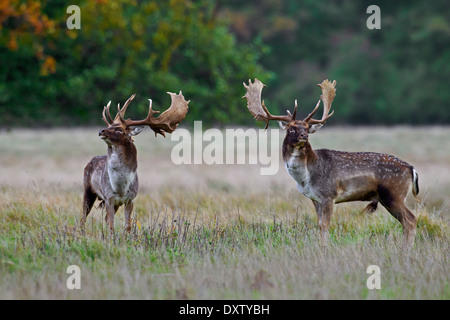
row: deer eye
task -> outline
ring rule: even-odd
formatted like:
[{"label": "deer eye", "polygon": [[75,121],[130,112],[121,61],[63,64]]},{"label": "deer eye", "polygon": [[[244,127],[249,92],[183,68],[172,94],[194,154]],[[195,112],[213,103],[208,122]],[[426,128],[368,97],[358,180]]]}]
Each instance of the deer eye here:
[{"label": "deer eye", "polygon": [[117,133],[123,134],[123,130],[121,129],[117,129],[116,132]]}]

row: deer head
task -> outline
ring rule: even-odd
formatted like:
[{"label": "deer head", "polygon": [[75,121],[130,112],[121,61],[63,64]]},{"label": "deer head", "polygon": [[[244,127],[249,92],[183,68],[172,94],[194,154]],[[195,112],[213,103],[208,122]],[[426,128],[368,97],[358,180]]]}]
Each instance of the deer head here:
[{"label": "deer head", "polygon": [[149,98],[149,110],[146,118],[142,120],[133,120],[124,118],[127,108],[136,95],[134,94],[126,101],[122,108],[118,105],[118,110],[114,120],[111,116],[110,111],[111,100],[103,110],[103,119],[108,127],[100,131],[99,135],[108,145],[113,144],[122,144],[133,141],[132,137],[140,133],[147,124],[155,133],[155,137],[158,133],[165,137],[165,133],[172,133],[178,125],[185,117],[188,110],[188,103],[191,101],[186,101],[180,90],[180,94],[168,93],[171,97],[171,106],[158,117],[156,119],[153,115],[160,112],[152,110],[152,100]]},{"label": "deer head", "polygon": [[[256,79],[253,83],[249,79],[249,85],[243,84],[247,91],[243,98],[247,98],[247,107],[256,120],[266,121],[266,129],[270,120],[277,120],[279,123],[281,128],[286,130],[286,135],[285,142],[291,145],[299,145],[301,148],[308,140],[309,135],[315,132],[321,128],[329,118],[333,115],[334,111],[330,114],[331,104],[335,96],[335,89],[336,81],[330,82],[327,79],[318,85],[322,90],[321,98],[312,112],[307,117],[302,120],[295,120],[298,105],[296,99],[294,110],[292,114],[288,110],[286,115],[280,115],[274,116],[268,111],[263,101],[261,101],[261,93],[264,85],[260,80]],[[319,120],[312,118],[318,109],[321,101],[322,100],[324,107],[322,118]]]}]

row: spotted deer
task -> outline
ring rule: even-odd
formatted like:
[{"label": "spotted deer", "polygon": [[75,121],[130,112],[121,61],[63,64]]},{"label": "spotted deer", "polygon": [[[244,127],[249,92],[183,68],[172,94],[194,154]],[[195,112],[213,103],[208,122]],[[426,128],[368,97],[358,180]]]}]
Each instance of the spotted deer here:
[{"label": "spotted deer", "polygon": [[150,103],[147,117],[143,120],[136,120],[124,119],[125,113],[129,105],[134,98],[134,93],[121,108],[118,104],[118,110],[114,120],[110,113],[111,100],[104,108],[102,115],[107,127],[99,131],[99,136],[107,145],[107,155],[96,156],[88,163],[84,170],[84,186],[83,209],[80,225],[84,233],[85,221],[94,203],[97,199],[101,200],[100,206],[105,208],[106,212],[105,218],[112,232],[114,228],[114,216],[120,206],[124,205],[125,217],[125,231],[129,232],[131,228],[131,213],[133,209],[133,201],[137,195],[139,185],[137,171],[137,150],[135,146],[133,137],[139,134],[147,124],[156,134],[162,134],[165,138],[165,133],[172,133],[184,118],[188,110],[188,104],[180,90],[180,94],[168,93],[171,97],[171,106],[159,116],[155,118],[154,114],[160,112],[152,110],[152,100],[148,99]]},{"label": "spotted deer", "polygon": [[[331,105],[334,98],[336,81],[331,82],[326,79],[319,85],[322,91],[321,98],[311,113],[302,120],[296,120],[297,100],[292,115],[288,110],[286,115],[271,115],[261,98],[261,94],[264,84],[256,78],[253,83],[249,79],[249,84],[243,84],[247,91],[243,98],[247,98],[247,107],[256,120],[266,122],[266,129],[270,120],[278,120],[282,129],[287,130],[282,149],[282,154],[286,169],[297,185],[298,191],[312,200],[317,214],[320,231],[324,244],[328,242],[328,228],[334,204],[352,201],[370,201],[365,211],[372,214],[376,209],[379,202],[402,224],[405,243],[409,248],[413,245],[416,232],[417,219],[404,203],[407,194],[411,187],[413,195],[417,196],[419,191],[417,171],[409,164],[391,155],[371,152],[347,152],[324,149],[313,150],[308,140],[310,134],[314,133],[322,127],[334,112],[330,113]],[[318,109],[321,101],[323,102],[323,114],[320,121],[312,117]]]}]

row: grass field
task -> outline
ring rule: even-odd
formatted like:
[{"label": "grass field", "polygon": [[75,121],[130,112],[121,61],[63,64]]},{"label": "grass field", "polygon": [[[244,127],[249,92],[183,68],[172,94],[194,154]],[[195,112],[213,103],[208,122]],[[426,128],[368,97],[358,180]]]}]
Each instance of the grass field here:
[{"label": "grass field", "polygon": [[[96,128],[33,130],[14,129],[8,132],[0,132],[0,299],[450,299],[449,267],[450,177],[450,127],[392,128],[325,128],[311,138],[312,147],[356,151],[373,151],[393,154],[414,165],[419,173],[420,191],[418,200],[408,197],[408,205],[419,218],[417,239],[414,248],[408,253],[401,249],[402,232],[400,224],[381,207],[372,215],[363,214],[362,210],[367,203],[336,204],[330,227],[330,247],[322,249],[318,237],[316,216],[311,202],[296,191],[294,183],[281,164],[277,176],[260,176],[259,165],[175,165],[170,161],[171,149],[176,143],[144,131],[137,139],[140,186],[133,216],[133,229],[130,235],[123,235],[124,217],[122,207],[116,215],[116,231],[114,235],[108,232],[102,209],[94,208],[87,220],[86,235],[82,236],[77,226],[81,214],[83,168],[93,156],[106,153],[106,145],[98,137]],[[68,290],[66,285],[68,265],[78,265],[81,270],[81,290]],[[379,265],[381,272],[381,290],[369,290],[366,285],[368,275],[365,270],[371,265]]]}]

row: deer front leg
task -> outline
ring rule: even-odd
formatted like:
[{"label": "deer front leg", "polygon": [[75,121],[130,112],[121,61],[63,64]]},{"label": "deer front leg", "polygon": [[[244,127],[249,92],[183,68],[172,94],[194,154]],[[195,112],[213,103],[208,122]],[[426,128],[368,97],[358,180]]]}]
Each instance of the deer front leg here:
[{"label": "deer front leg", "polygon": [[318,223],[320,231],[322,244],[324,247],[328,247],[329,243],[328,227],[330,222],[333,211],[333,200],[329,199],[325,199],[320,201],[312,200],[315,207],[318,220]]},{"label": "deer front leg", "polygon": [[105,201],[105,207],[106,213],[105,220],[108,224],[111,232],[114,232],[114,216],[118,208],[118,207],[113,205],[111,202],[112,201]]},{"label": "deer front leg", "polygon": [[134,205],[131,201],[126,204],[124,209],[125,213],[125,232],[129,233],[131,230],[131,215]]}]

